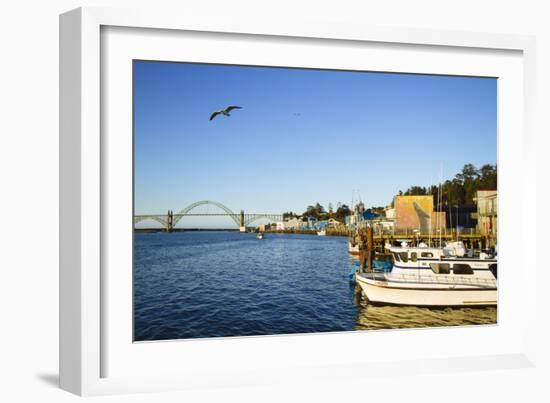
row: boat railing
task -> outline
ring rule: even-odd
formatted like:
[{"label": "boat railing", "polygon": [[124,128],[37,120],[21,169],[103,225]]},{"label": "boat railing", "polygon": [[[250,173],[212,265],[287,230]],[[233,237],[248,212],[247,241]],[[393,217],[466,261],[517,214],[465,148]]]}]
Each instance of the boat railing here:
[{"label": "boat railing", "polygon": [[497,284],[496,279],[465,276],[449,275],[431,275],[415,274],[393,273],[378,273],[363,273],[362,276],[373,280],[380,281],[393,282],[391,281],[410,283],[425,283],[451,285],[463,285],[490,288],[495,288]]},{"label": "boat railing", "polygon": [[416,236],[424,238],[429,236],[435,238],[441,235],[446,238],[455,238],[458,236],[471,236],[480,235],[476,228],[464,228],[460,229],[452,228],[448,228],[440,230],[432,230],[431,232],[421,231],[411,228],[386,228],[375,226],[374,229],[374,234],[378,236],[391,236],[395,237],[400,236]]}]

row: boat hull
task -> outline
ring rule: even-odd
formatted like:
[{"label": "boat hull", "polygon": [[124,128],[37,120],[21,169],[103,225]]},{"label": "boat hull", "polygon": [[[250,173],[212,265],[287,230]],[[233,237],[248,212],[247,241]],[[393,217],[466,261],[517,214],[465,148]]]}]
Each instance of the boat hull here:
[{"label": "boat hull", "polygon": [[357,275],[356,280],[369,301],[380,304],[402,305],[425,306],[441,307],[452,306],[488,306],[497,304],[497,289],[475,288],[468,288],[432,287],[421,285],[416,287],[411,285],[404,286],[400,286],[387,281],[380,281]]}]

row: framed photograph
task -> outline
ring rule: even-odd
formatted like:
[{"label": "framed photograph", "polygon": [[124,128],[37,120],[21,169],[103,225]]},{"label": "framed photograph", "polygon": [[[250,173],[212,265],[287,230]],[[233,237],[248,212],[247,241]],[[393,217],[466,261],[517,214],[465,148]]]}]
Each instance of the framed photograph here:
[{"label": "framed photograph", "polygon": [[83,8],[60,16],[60,246],[60,381],[62,388],[83,395],[256,384],[304,379],[331,379],[397,373],[528,367],[534,362],[533,324],[526,314],[535,306],[534,282],[522,281],[535,275],[534,255],[514,252],[529,249],[527,192],[517,191],[533,186],[532,123],[534,39],[528,36],[381,28],[309,22],[297,24],[262,21],[215,21],[142,11]]}]

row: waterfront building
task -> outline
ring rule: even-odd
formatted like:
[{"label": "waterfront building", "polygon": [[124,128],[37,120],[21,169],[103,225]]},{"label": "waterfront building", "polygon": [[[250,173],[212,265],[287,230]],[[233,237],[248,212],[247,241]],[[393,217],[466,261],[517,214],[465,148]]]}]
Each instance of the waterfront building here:
[{"label": "waterfront building", "polygon": [[318,220],[316,219],[318,218],[314,217],[308,216],[307,219],[307,224],[306,224],[308,229],[314,229]]},{"label": "waterfront building", "polygon": [[434,199],[433,195],[402,195],[394,197],[395,223],[395,230],[418,230],[425,233],[439,229],[446,229],[446,215],[445,211],[438,212],[434,210]]},{"label": "waterfront building", "polygon": [[[345,226],[349,229],[354,229],[359,228],[363,226],[368,222],[374,225],[384,221],[385,223],[384,227],[386,228],[393,227],[393,222],[386,223],[387,220],[381,215],[381,212],[374,209],[369,209],[365,210],[361,204],[362,208],[358,209],[356,208],[353,214],[349,216],[345,217],[345,224],[337,224],[340,226]],[[380,227],[378,224],[376,227]]]},{"label": "waterfront building", "polygon": [[300,217],[295,217],[284,221],[280,221],[273,224],[272,223],[271,229],[274,229],[278,231],[291,230],[300,230],[308,227],[308,223],[303,221]]},{"label": "waterfront building", "polygon": [[327,222],[328,227],[332,228],[337,227],[342,225],[343,224],[339,221],[333,218],[329,218]]},{"label": "waterfront building", "polygon": [[274,229],[275,225],[269,224],[259,224],[258,227],[258,231],[260,232],[264,232],[268,231],[272,229]]},{"label": "waterfront building", "polygon": [[326,220],[318,220],[314,225],[314,229],[319,230],[326,229],[328,225],[328,221]]},{"label": "waterfront building", "polygon": [[285,221],[284,224],[285,229],[293,230],[297,230],[302,229],[306,226],[307,226],[307,223],[303,222],[301,218],[300,217],[296,217]]},{"label": "waterfront building", "polygon": [[498,207],[497,190],[493,189],[486,189],[482,190],[477,190],[475,200],[477,207],[477,211],[476,215],[478,232],[482,235],[495,238],[497,237],[498,222],[497,219],[497,211]]},{"label": "waterfront building", "polygon": [[444,208],[447,213],[446,218],[448,228],[465,228],[469,229],[476,228],[477,224],[476,213],[476,209],[477,209],[475,205],[448,205],[444,207]]},{"label": "waterfront building", "polygon": [[394,220],[390,220],[386,218],[379,218],[372,221],[372,225],[376,234],[384,234],[393,233],[395,229],[395,222]]},{"label": "waterfront building", "polygon": [[383,215],[380,215],[372,220],[371,221],[372,225],[374,229],[376,234],[389,233],[393,233],[395,229],[395,208],[391,206],[387,206],[383,211]]},{"label": "waterfront building", "polygon": [[384,210],[385,215],[386,219],[391,220],[395,220],[396,214],[396,210],[395,208],[391,206],[387,206]]}]

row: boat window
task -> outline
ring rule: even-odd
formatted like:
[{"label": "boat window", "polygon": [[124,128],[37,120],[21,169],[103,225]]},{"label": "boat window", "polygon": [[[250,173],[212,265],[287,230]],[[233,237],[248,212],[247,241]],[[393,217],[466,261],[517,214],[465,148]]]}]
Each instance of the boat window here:
[{"label": "boat window", "polygon": [[469,264],[465,264],[455,263],[453,266],[453,273],[457,275],[469,275],[473,274],[473,271]]},{"label": "boat window", "polygon": [[400,252],[399,256],[400,254],[401,261],[406,262],[408,262],[408,253],[406,252]]},{"label": "boat window", "polygon": [[433,272],[437,274],[449,274],[450,272],[450,265],[447,263],[430,263],[430,266]]},{"label": "boat window", "polygon": [[412,252],[411,255],[411,260],[412,262],[416,262],[417,260],[417,254],[416,252]]},{"label": "boat window", "polygon": [[494,276],[496,279],[497,277],[497,264],[491,264],[489,267],[489,268],[491,272]]},{"label": "boat window", "polygon": [[400,260],[400,258],[399,253],[395,253],[393,254],[394,256],[394,260],[399,262]]},{"label": "boat window", "polygon": [[433,257],[433,253],[431,252],[421,252],[421,257]]}]

